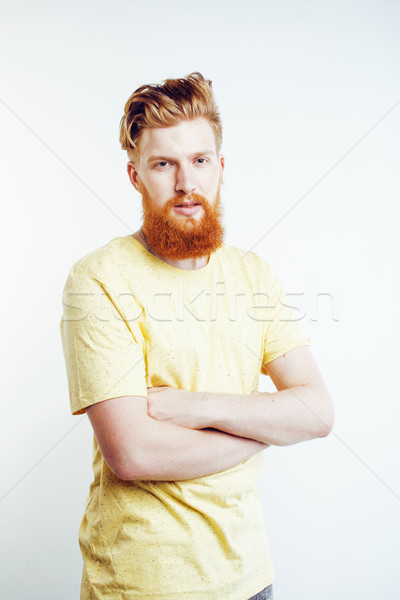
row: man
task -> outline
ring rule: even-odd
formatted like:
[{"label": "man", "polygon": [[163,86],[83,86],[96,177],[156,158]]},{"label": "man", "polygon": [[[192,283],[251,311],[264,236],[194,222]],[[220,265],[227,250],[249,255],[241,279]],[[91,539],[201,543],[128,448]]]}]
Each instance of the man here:
[{"label": "man", "polygon": [[[331,401],[305,339],[292,318],[280,284],[268,265],[256,255],[223,245],[220,193],[225,158],[220,153],[222,134],[220,119],[209,82],[196,72],[183,79],[167,80],[164,85],[142,86],[129,97],[121,123],[120,144],[128,153],[128,174],[133,185],[143,198],[143,227],[131,236],[119,237],[79,261],[71,270],[64,291],[64,313],[61,326],[73,414],[87,412],[94,430],[94,477],[80,531],[80,543],[84,561],[81,599],[97,599],[240,600],[272,598],[273,573],[257,490],[263,451],[271,445],[286,445],[328,435],[334,418]],[[260,371],[270,376],[278,390],[274,394],[256,391]]]}]

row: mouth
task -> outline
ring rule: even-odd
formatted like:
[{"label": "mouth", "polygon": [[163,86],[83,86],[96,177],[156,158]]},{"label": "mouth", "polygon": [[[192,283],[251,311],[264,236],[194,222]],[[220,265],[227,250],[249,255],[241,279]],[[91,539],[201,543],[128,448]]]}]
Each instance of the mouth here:
[{"label": "mouth", "polygon": [[189,217],[193,217],[198,214],[201,210],[202,204],[199,202],[194,202],[190,202],[180,203],[174,206],[174,210],[176,214],[183,216]]}]

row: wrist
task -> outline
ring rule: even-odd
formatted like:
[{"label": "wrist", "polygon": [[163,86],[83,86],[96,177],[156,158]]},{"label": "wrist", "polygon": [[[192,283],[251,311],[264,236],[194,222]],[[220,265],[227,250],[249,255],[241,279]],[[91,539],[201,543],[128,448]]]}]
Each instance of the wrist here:
[{"label": "wrist", "polygon": [[227,402],[229,402],[230,396],[223,393],[204,392],[200,394],[199,403],[199,419],[201,420],[203,428],[208,427],[216,429],[220,429],[220,426],[223,422],[228,409]]},{"label": "wrist", "polygon": [[210,422],[211,415],[210,406],[211,405],[210,398],[211,394],[207,392],[195,392],[195,411],[196,428],[201,429],[211,427]]}]

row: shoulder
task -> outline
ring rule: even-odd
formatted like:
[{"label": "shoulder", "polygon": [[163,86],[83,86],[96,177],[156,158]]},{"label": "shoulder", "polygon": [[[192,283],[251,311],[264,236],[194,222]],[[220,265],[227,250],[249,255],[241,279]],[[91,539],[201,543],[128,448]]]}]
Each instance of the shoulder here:
[{"label": "shoulder", "polygon": [[70,270],[69,276],[90,276],[101,279],[108,276],[113,273],[117,272],[123,268],[124,263],[130,259],[132,262],[132,254],[136,250],[134,243],[129,241],[130,235],[123,237],[116,237],[103,246],[91,252],[84,256],[75,263]]},{"label": "shoulder", "polygon": [[126,287],[129,282],[139,281],[143,272],[146,268],[146,253],[143,248],[130,234],[126,236],[116,237],[103,246],[87,254],[80,259],[73,265],[68,274],[66,285],[70,284],[91,286],[96,284],[110,289],[114,288],[118,289]]},{"label": "shoulder", "polygon": [[74,264],[68,274],[63,291],[63,305],[71,309],[79,307],[80,313],[84,310],[88,312],[109,305],[103,298],[108,298],[116,307],[121,308],[121,298],[129,297],[126,303],[130,303],[136,307],[135,300],[132,293],[133,286],[132,282],[140,282],[141,262],[143,262],[141,247],[131,236],[116,237],[103,246],[85,255]]},{"label": "shoulder", "polygon": [[223,245],[219,250],[219,260],[224,263],[229,263],[235,266],[235,268],[243,269],[254,274],[261,274],[264,276],[271,271],[270,263],[251,250],[247,250],[234,246]]},{"label": "shoulder", "polygon": [[139,243],[129,235],[115,238],[108,243],[84,256],[75,263],[70,270],[66,279],[63,290],[63,303],[69,303],[70,299],[78,297],[83,302],[89,302],[90,298],[101,299],[105,295],[111,298],[115,298],[128,293],[132,295],[132,291],[141,279],[141,275],[145,266],[144,254]]},{"label": "shoulder", "polygon": [[247,285],[255,292],[265,292],[277,294],[281,294],[283,290],[282,282],[268,261],[251,250],[247,250],[233,246],[223,246],[218,251],[218,259],[220,268],[222,272],[241,285]]}]

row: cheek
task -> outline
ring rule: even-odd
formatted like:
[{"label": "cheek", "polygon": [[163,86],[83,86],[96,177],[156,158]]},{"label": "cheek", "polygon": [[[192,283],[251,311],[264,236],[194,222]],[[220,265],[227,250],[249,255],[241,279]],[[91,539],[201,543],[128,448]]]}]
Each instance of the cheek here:
[{"label": "cheek", "polygon": [[208,183],[208,190],[209,194],[214,198],[219,188],[222,178],[218,170],[213,176]]},{"label": "cheek", "polygon": [[[165,181],[153,181],[147,178],[141,179],[141,183],[144,187],[147,194],[151,199],[154,204],[158,205],[162,205],[169,197],[168,195],[169,187]],[[139,192],[143,193],[142,190],[143,188],[139,187]]]},{"label": "cheek", "polygon": [[153,188],[152,198],[155,204],[161,207],[165,205],[165,204],[174,194],[174,190],[171,190],[169,186],[161,186],[159,185]]}]

